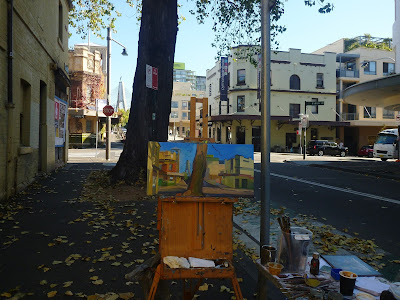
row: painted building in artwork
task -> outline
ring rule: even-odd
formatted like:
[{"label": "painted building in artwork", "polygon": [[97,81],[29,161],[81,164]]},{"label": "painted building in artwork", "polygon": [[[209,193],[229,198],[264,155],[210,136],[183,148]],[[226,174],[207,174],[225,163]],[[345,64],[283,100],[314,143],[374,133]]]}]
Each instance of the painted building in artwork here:
[{"label": "painted building in artwork", "polygon": [[[336,140],[336,127],[347,126],[347,122],[337,121],[335,112],[336,104],[336,74],[335,64],[336,54],[328,52],[320,55],[303,53],[298,49],[291,49],[287,51],[272,51],[271,56],[271,122],[270,126],[272,151],[297,152],[300,144],[300,137],[296,134],[299,127],[300,114],[308,114],[310,123],[307,132],[307,140],[316,139]],[[242,59],[240,53],[254,47],[239,46],[231,50],[231,55],[228,59],[228,92],[227,101],[221,101],[220,93],[221,61],[217,62],[213,68],[207,70],[207,92],[209,108],[208,119],[209,125],[209,136],[219,143],[246,144],[253,144],[255,151],[260,151],[261,135],[261,119],[259,89],[259,69],[246,59]],[[259,56],[255,54],[253,57],[256,63]]]},{"label": "painted building in artwork", "polygon": [[68,151],[67,118],[67,106],[70,82],[68,76],[68,14],[72,6],[72,1],[68,0],[50,1],[14,1],[0,0],[0,157],[0,200],[7,199],[23,189],[35,179],[37,174],[50,172],[66,163]]},{"label": "painted building in artwork", "polygon": [[223,175],[223,179],[222,183],[227,186],[232,188],[239,189],[254,189],[254,160],[251,158],[246,158],[240,155],[236,155],[232,158],[224,161],[224,167],[225,167]]},{"label": "painted building in artwork", "polygon": [[179,168],[180,160],[180,149],[176,148],[172,148],[171,150],[167,151],[161,151],[159,154],[159,178],[161,185],[175,185],[181,181],[185,176],[185,174],[180,172],[180,166]]},{"label": "painted building in artwork", "polygon": [[159,170],[159,162],[160,144],[157,142],[150,142],[152,143],[148,143],[148,151],[147,174],[147,194],[150,195],[154,195],[158,194]]}]

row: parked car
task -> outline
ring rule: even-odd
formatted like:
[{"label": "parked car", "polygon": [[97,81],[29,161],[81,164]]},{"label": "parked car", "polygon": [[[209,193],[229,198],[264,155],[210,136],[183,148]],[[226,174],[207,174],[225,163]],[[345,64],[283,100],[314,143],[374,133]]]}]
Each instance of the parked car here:
[{"label": "parked car", "polygon": [[359,150],[357,154],[359,155],[357,156],[365,156],[371,158],[373,157],[373,145],[364,145],[366,146],[362,146]]},{"label": "parked car", "polygon": [[337,143],[328,141],[329,140],[311,140],[308,144],[307,149],[307,153],[310,155],[317,155],[322,156],[326,154],[327,155],[332,155],[334,156],[339,155],[342,157],[346,156],[348,152],[348,148],[346,147],[340,147]]}]

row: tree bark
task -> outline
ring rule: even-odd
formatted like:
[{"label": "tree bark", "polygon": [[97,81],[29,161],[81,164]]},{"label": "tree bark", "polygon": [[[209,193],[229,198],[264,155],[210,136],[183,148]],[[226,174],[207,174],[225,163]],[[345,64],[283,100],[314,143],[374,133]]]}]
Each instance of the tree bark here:
[{"label": "tree bark", "polygon": [[[127,129],[127,135],[123,151],[116,166],[111,171],[111,177],[112,181],[124,180],[129,183],[136,182],[141,171],[145,171],[147,164],[147,157],[148,141],[167,141],[169,117],[171,109],[171,99],[173,87],[173,66],[178,22],[177,15],[177,0],[143,0],[141,24],[139,36],[137,65],[134,79],[130,114]],[[146,87],[146,64],[158,69],[158,91]]]}]

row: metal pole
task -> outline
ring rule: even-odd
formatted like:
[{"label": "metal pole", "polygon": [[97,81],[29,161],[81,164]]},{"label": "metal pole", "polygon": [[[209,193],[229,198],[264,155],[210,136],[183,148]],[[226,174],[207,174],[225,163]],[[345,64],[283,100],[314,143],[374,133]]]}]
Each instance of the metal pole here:
[{"label": "metal pole", "polygon": [[[107,29],[107,105],[110,105],[110,88],[111,68],[111,29],[109,26]],[[110,116],[107,116],[106,119],[106,160],[110,160],[111,140],[111,120]]]},{"label": "metal pole", "polygon": [[[270,10],[271,0],[261,0],[261,53],[262,58],[261,77],[261,196],[261,209],[260,232],[260,254],[261,256],[262,246],[269,244],[270,238],[270,154],[271,145],[270,138],[270,68]],[[268,298],[268,283],[266,277],[259,271],[258,278],[257,299],[261,299],[263,300]]]},{"label": "metal pole", "polygon": [[[303,160],[305,160],[306,152],[306,136],[307,126],[305,126],[304,129],[304,139],[303,148],[304,146],[303,155]],[[306,116],[306,108],[307,104],[305,102],[305,111],[304,116]]]},{"label": "metal pole", "polygon": [[270,0],[263,0],[261,3],[261,22],[262,26],[261,39],[262,57],[261,80],[261,211],[260,234],[260,246],[269,244],[270,236],[270,150],[271,146],[270,139],[270,6]]}]

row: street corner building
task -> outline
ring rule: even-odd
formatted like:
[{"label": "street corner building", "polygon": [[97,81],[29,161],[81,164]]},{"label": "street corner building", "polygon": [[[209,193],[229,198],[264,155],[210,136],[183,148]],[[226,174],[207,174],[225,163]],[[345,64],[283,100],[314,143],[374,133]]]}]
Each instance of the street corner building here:
[{"label": "street corner building", "polygon": [[12,196],[32,182],[38,173],[47,173],[64,164],[67,159],[67,146],[68,142],[67,125],[68,98],[70,82],[68,75],[68,13],[72,6],[71,0],[48,0],[34,1],[12,0],[0,0],[0,157],[0,201]]}]

